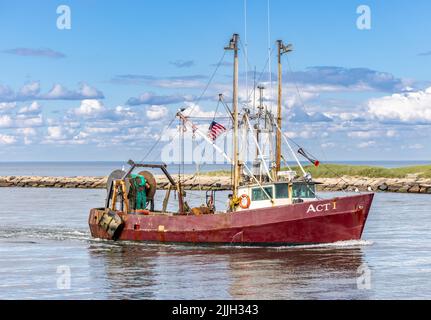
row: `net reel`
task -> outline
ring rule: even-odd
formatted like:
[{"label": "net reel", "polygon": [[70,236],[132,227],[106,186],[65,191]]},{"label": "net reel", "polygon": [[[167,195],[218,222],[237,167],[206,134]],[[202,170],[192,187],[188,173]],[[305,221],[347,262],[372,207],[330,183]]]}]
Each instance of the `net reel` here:
[{"label": "net reel", "polygon": [[149,205],[149,210],[154,211],[154,198],[157,188],[157,183],[153,174],[148,171],[142,171],[135,175],[130,174],[126,177],[127,172],[123,170],[115,170],[108,176],[107,183],[107,195],[105,207],[116,211],[117,202],[120,202],[121,206],[121,211],[125,211],[128,213],[129,211],[142,210],[147,209]]}]

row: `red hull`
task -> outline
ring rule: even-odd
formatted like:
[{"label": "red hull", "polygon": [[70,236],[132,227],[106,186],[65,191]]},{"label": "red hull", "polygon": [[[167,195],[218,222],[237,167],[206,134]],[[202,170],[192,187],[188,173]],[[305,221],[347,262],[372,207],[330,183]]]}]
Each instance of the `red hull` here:
[{"label": "red hull", "polygon": [[[328,243],[351,240],[357,240],[361,238],[374,195],[369,193],[364,195],[352,196],[315,201],[292,205],[251,210],[232,213],[194,216],[166,215],[143,215],[118,213],[124,221],[124,227],[117,240],[189,243],[251,244],[262,245],[290,245]],[[91,209],[89,219],[89,223],[92,236],[96,238],[112,239],[98,224],[102,211],[95,209]]]}]

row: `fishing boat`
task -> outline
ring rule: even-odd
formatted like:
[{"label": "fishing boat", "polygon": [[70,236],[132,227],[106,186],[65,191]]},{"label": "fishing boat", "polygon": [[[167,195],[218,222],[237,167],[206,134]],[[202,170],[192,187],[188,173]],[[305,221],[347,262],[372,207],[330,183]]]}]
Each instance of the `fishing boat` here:
[{"label": "fishing boat", "polygon": [[[278,56],[278,93],[277,114],[274,118],[272,111],[264,107],[262,96],[263,87],[259,85],[260,101],[257,111],[246,106],[240,110],[238,104],[238,34],[234,34],[225,50],[233,51],[233,89],[232,108],[228,111],[232,128],[232,152],[230,156],[214,143],[221,132],[226,128],[213,120],[208,133],[201,131],[182,108],[176,115],[181,126],[190,128],[223,156],[232,168],[232,182],[226,210],[217,210],[215,206],[216,191],[210,188],[206,193],[205,203],[201,206],[190,209],[181,179],[176,179],[169,173],[167,164],[159,164],[129,161],[129,170],[114,170],[108,178],[106,199],[104,207],[91,209],[88,222],[93,237],[119,241],[123,240],[168,243],[259,245],[296,245],[329,243],[361,239],[374,196],[373,193],[349,195],[327,199],[320,198],[316,191],[317,183],[304,168],[298,158],[298,153],[317,166],[321,163],[302,148],[294,151],[282,129],[282,75],[281,56],[293,50],[292,46],[284,44],[281,40],[277,40]],[[256,148],[256,157],[251,166],[240,153],[239,130],[251,135]],[[151,170],[160,170],[169,183],[163,200],[157,201],[155,195],[158,188],[156,179]],[[281,168],[283,142],[296,161],[301,172]],[[265,131],[269,137],[275,137],[275,148],[274,157],[269,159],[263,153],[261,136]],[[167,210],[171,192],[175,192],[178,210]]]}]

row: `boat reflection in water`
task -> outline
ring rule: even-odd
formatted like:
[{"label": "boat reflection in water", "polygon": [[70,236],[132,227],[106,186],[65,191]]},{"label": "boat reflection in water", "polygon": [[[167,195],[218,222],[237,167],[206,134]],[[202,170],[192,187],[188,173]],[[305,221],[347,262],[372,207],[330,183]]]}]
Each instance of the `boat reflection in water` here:
[{"label": "boat reflection in water", "polygon": [[359,289],[357,283],[360,268],[364,263],[363,248],[357,244],[349,247],[338,247],[337,246],[292,248],[197,247],[188,246],[129,243],[103,243],[91,244],[89,248],[94,277],[98,278],[103,288],[101,294],[109,298],[138,299],[331,299],[368,298],[371,291]]}]

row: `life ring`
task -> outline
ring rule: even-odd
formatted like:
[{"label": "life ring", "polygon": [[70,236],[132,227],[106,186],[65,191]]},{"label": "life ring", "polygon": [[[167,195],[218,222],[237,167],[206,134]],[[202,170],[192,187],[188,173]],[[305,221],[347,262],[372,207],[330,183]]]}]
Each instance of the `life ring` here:
[{"label": "life ring", "polygon": [[251,202],[250,197],[246,194],[244,194],[240,196],[240,199],[239,204],[242,209],[248,209],[250,206]]}]

